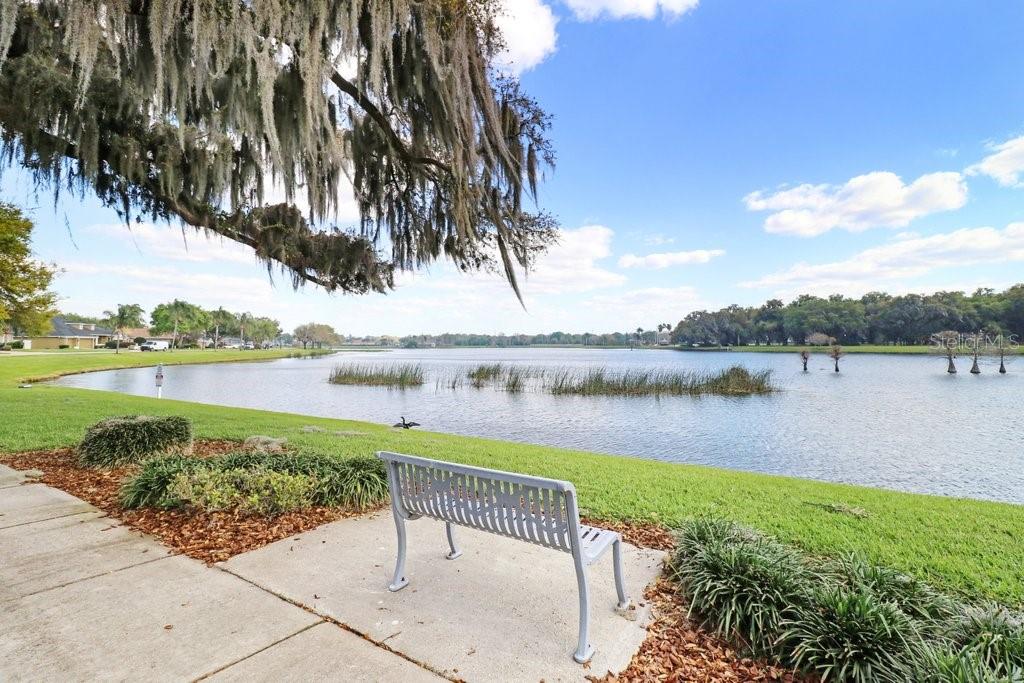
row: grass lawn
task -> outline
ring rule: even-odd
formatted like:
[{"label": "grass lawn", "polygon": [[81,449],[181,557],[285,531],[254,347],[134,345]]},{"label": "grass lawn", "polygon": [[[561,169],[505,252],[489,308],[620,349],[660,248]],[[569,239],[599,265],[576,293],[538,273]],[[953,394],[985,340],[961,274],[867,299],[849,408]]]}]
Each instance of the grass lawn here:
[{"label": "grass lawn", "polygon": [[[240,439],[255,434],[287,437],[291,443],[316,452],[349,456],[391,450],[574,481],[582,507],[591,517],[653,521],[670,526],[693,515],[714,515],[746,523],[817,555],[861,551],[872,560],[922,577],[938,586],[974,598],[992,598],[1015,606],[1024,604],[1024,506],[898,493],[875,489],[614,456],[418,431],[402,431],[375,424],[129,396],[108,392],[41,386],[18,390],[18,381],[109,367],[264,359],[286,356],[287,351],[216,351],[129,354],[0,356],[0,450],[11,452],[76,444],[87,426],[107,416],[135,413],[185,415],[193,420],[198,437]],[[863,509],[867,516],[848,514],[850,507]],[[325,431],[308,431],[310,425]]]}]

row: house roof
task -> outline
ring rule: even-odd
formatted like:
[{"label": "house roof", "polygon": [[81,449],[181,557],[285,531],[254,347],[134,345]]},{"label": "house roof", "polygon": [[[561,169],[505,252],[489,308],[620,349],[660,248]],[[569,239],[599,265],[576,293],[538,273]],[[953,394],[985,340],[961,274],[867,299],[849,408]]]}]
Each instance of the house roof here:
[{"label": "house roof", "polygon": [[52,330],[44,336],[51,337],[88,337],[111,336],[113,330],[89,323],[83,323],[69,322],[62,316],[56,316],[51,319]]}]

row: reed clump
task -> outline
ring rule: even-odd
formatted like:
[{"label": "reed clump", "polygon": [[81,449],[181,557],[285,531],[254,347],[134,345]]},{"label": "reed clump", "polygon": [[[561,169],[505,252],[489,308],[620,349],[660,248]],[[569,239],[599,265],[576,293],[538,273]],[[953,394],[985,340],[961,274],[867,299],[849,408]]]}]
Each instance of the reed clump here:
[{"label": "reed clump", "polygon": [[737,396],[769,393],[777,390],[771,380],[771,370],[751,371],[741,366],[733,366],[719,371],[629,370],[621,372],[612,372],[605,368],[593,368],[582,371],[560,370],[551,374],[548,384],[549,391],[554,395],[611,396],[711,395]]},{"label": "reed clump", "polygon": [[352,363],[337,366],[333,369],[328,381],[333,384],[350,385],[381,386],[403,388],[424,385],[424,370],[420,364],[398,363],[384,365],[379,364]]}]

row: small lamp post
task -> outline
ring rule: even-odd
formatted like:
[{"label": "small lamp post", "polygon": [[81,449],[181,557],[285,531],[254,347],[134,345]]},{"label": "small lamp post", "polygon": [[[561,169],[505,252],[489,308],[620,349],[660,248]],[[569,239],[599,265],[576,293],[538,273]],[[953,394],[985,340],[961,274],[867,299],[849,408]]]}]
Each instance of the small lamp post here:
[{"label": "small lamp post", "polygon": [[155,377],[155,383],[157,390],[157,399],[162,398],[162,389],[164,377],[163,367],[161,363],[160,365],[158,365]]}]

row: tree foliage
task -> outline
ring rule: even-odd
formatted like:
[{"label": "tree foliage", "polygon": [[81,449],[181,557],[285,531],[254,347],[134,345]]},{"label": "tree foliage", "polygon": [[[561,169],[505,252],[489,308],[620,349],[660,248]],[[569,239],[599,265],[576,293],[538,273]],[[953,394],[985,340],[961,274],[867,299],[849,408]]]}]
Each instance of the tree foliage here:
[{"label": "tree foliage", "polygon": [[993,337],[1024,339],[1024,284],[1018,284],[1002,292],[982,288],[969,295],[962,292],[937,292],[929,295],[911,294],[894,296],[881,292],[871,292],[857,299],[836,295],[825,297],[801,295],[787,305],[775,298],[758,307],[731,306],[715,311],[696,311],[687,315],[673,330],[673,340],[678,343],[704,345],[811,343],[811,335],[820,334],[825,345],[831,337],[841,344],[930,344],[939,333],[968,334],[982,330]]},{"label": "tree foliage", "polygon": [[210,319],[209,313],[198,306],[182,300],[175,299],[171,302],[157,305],[151,313],[151,332],[155,334],[172,333],[172,344],[178,346],[181,335],[197,336],[209,329]]},{"label": "tree foliage", "polygon": [[329,346],[336,344],[340,341],[339,335],[335,331],[331,325],[310,322],[296,327],[293,333],[293,339],[302,344],[303,348],[311,345],[317,347]]},{"label": "tree foliage", "polygon": [[[138,328],[144,326],[144,312],[141,306],[137,304],[118,304],[115,311],[104,311],[104,322],[109,325],[116,335],[118,335],[128,328]],[[121,338],[114,339],[116,353],[119,352],[121,344]]]},{"label": "tree foliage", "polygon": [[28,335],[45,333],[50,328],[50,319],[55,313],[56,294],[49,290],[55,270],[48,265],[37,261],[32,257],[30,240],[33,224],[19,209],[11,205],[0,203],[0,332],[12,331]]},{"label": "tree foliage", "polygon": [[[493,22],[498,0],[55,0],[6,0],[0,13],[0,115],[4,161],[27,167],[38,182],[90,191],[125,217],[179,218],[191,226],[246,244],[269,266],[279,264],[296,286],[308,280],[331,290],[362,292],[391,288],[395,269],[416,268],[444,256],[463,269],[498,267],[516,288],[515,266],[528,267],[532,255],[554,238],[554,220],[524,208],[524,199],[536,196],[537,179],[554,158],[547,138],[548,117],[513,79],[495,76],[490,63],[502,42]],[[353,187],[361,218],[351,231],[328,224],[348,183]],[[283,189],[284,202],[268,203],[268,179]],[[297,208],[301,192],[309,211]]]}]

